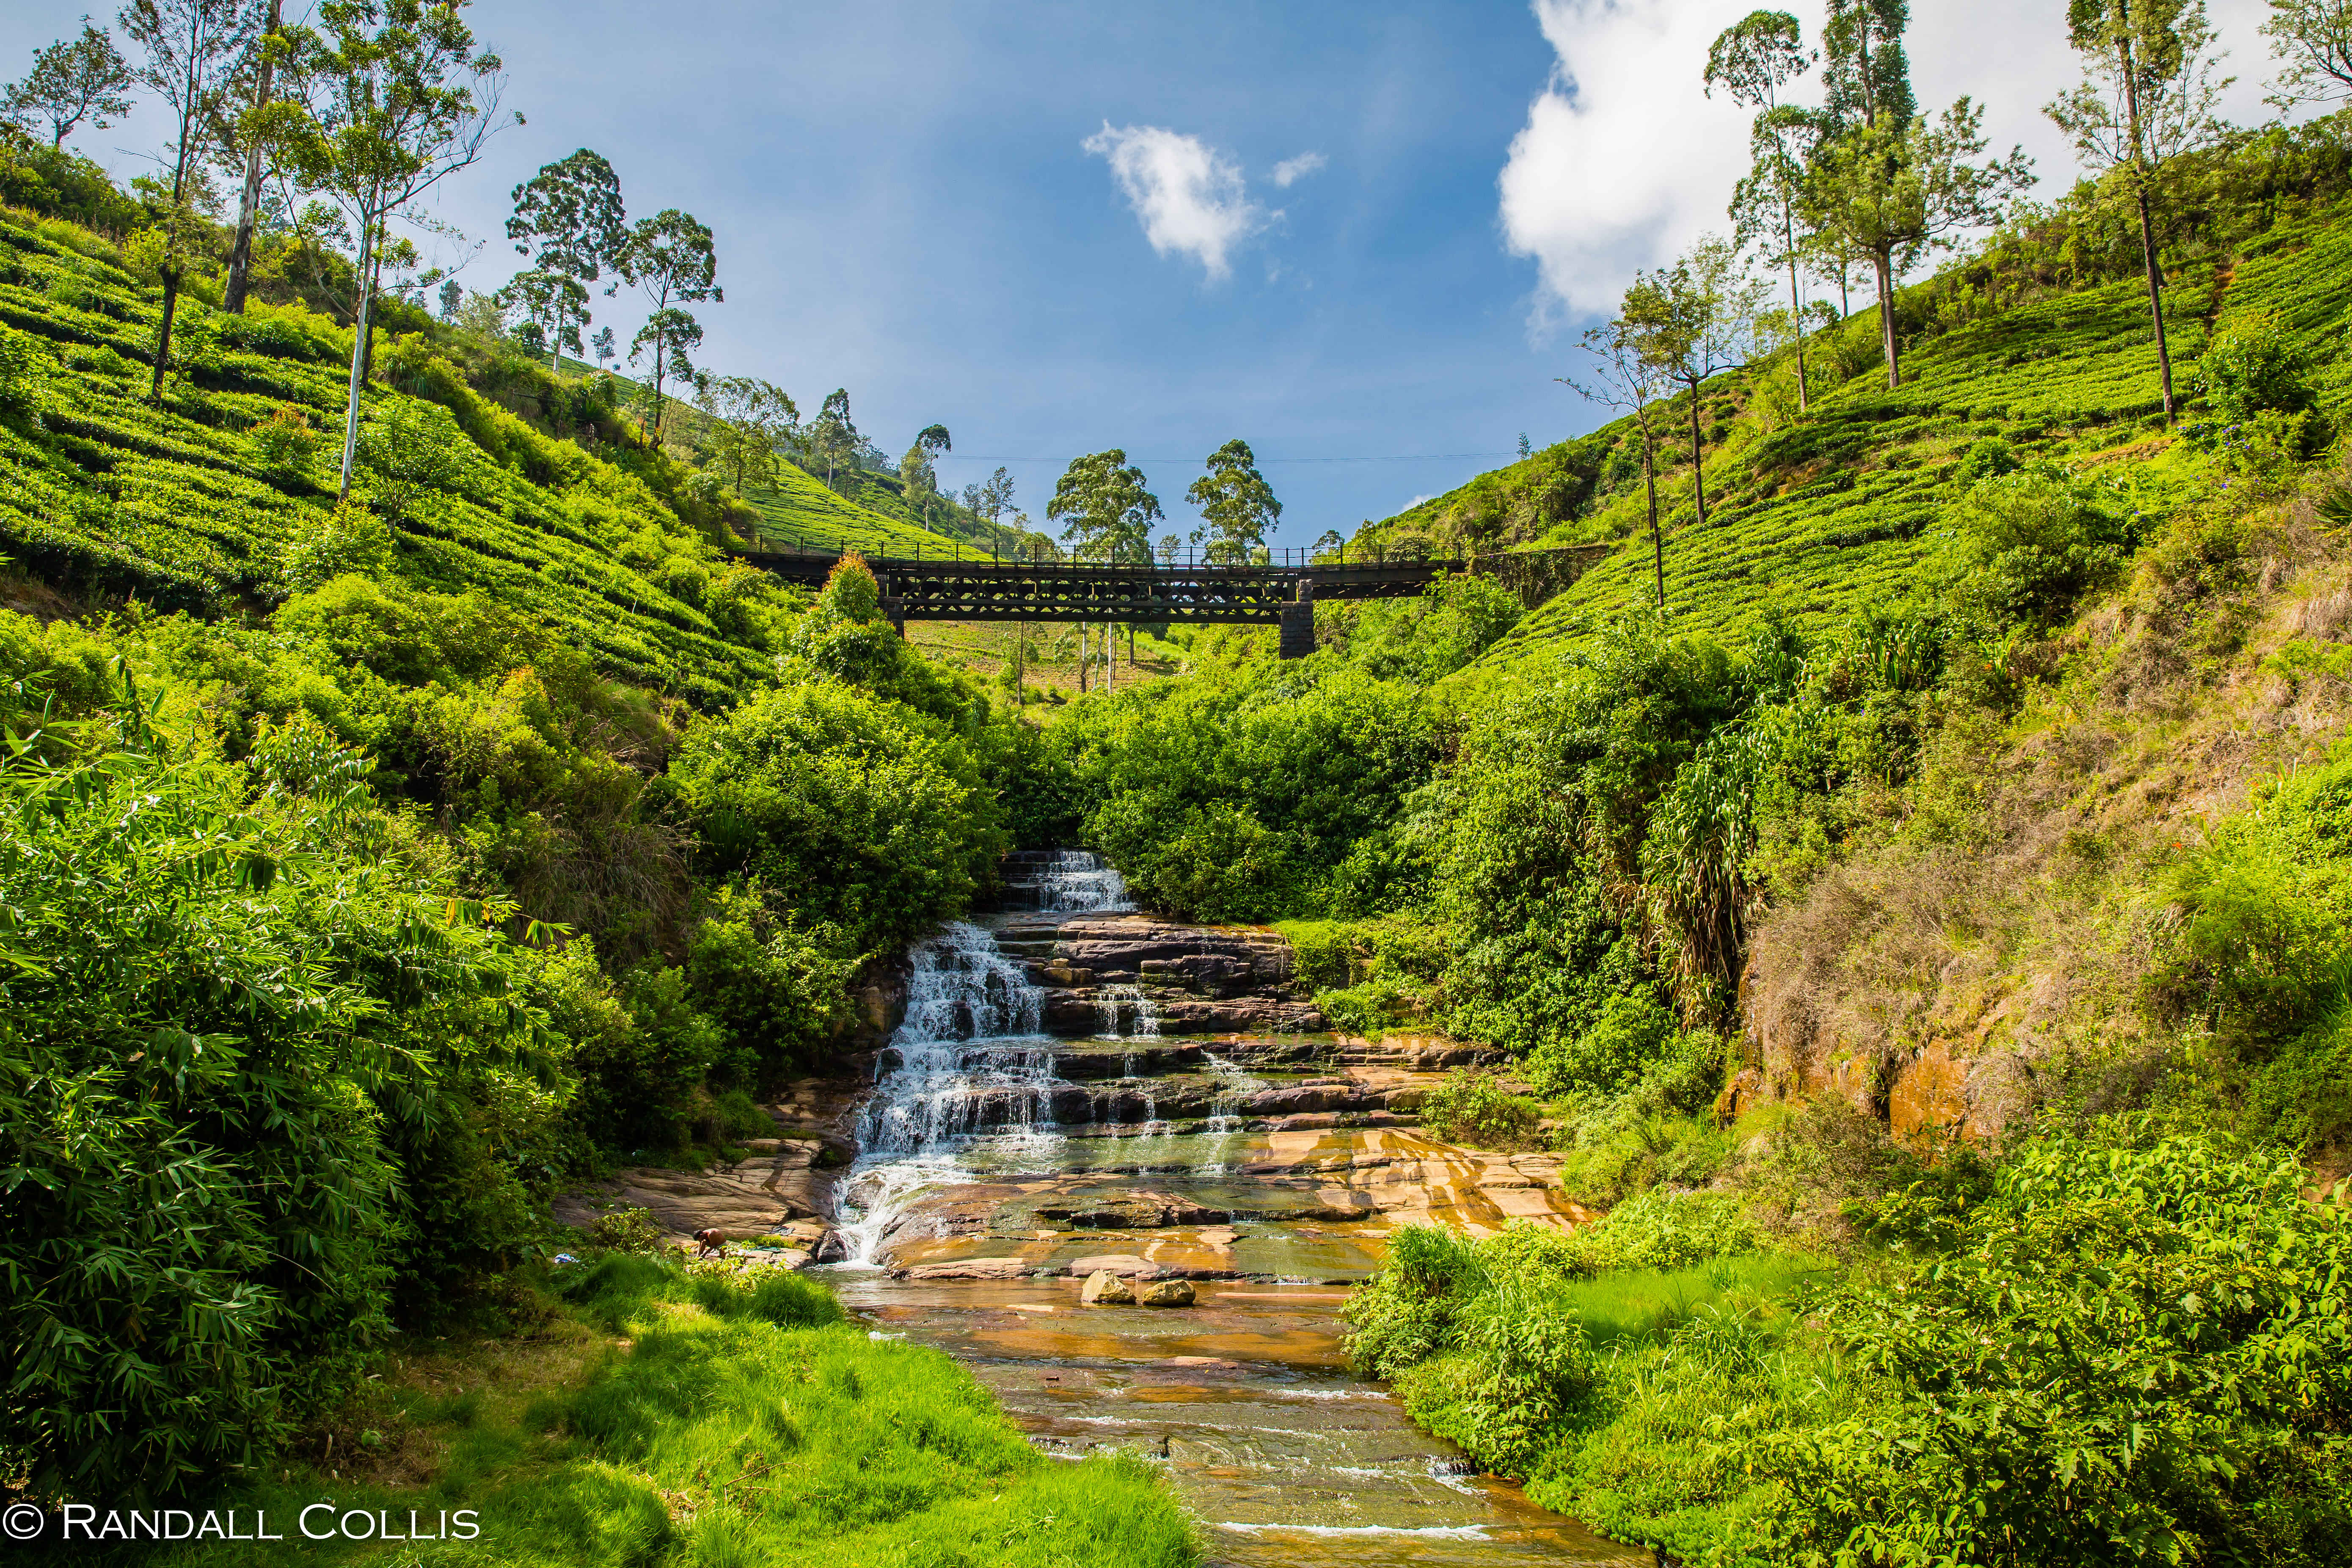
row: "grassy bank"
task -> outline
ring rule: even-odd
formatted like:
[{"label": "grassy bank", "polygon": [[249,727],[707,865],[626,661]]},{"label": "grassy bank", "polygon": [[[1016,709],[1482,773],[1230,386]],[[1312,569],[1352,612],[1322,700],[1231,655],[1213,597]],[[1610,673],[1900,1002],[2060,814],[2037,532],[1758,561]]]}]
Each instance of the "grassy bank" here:
[{"label": "grassy bank", "polygon": [[1434,1231],[1402,1232],[1385,1271],[1349,1303],[1350,1353],[1360,1372],[1390,1378],[1416,1422],[1461,1444],[1487,1469],[1525,1479],[1532,1500],[1696,1564],[1821,1563],[2335,1563],[2352,1531],[2352,1321],[2345,1292],[2352,1235],[2340,1195],[2305,1192],[2305,1168],[2286,1152],[2127,1118],[2027,1140],[1998,1163],[1957,1159],[1850,1211],[1843,1236],[1773,1234],[1728,1194],[1649,1193],[1572,1237],[1526,1226],[1478,1243]]},{"label": "grassy bank", "polygon": [[[720,1568],[819,1559],[834,1565],[1043,1565],[1106,1559],[1143,1568],[1172,1568],[1197,1561],[1188,1524],[1158,1480],[1136,1459],[1055,1463],[1029,1446],[979,1384],[943,1352],[873,1337],[806,1276],[694,1268],[639,1255],[609,1254],[515,1286],[508,1305],[516,1325],[504,1334],[401,1343],[358,1398],[305,1438],[267,1483],[211,1505],[260,1510],[288,1536],[303,1506],[331,1500],[335,1515],[382,1510],[402,1530],[412,1509],[428,1534],[445,1515],[473,1510],[479,1532],[474,1539],[306,1542],[299,1549],[320,1560],[346,1563],[563,1564],[563,1568]],[[202,1542],[144,1559],[179,1568],[228,1568],[283,1560],[286,1545]]]}]

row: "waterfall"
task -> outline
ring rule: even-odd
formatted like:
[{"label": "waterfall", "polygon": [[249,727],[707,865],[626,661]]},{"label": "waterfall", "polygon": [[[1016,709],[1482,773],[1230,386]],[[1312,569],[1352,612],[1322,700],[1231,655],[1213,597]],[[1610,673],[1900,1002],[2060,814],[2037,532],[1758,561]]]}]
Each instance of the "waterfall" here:
[{"label": "waterfall", "polygon": [[874,1249],[908,1198],[935,1183],[971,1178],[958,1153],[965,1143],[982,1131],[1045,1144],[1057,1142],[1052,1095],[1066,1086],[1057,1075],[1051,1044],[1040,1035],[1044,994],[985,930],[954,921],[912,951],[906,1016],[884,1057],[885,1070],[861,1118],[859,1156],[850,1194],[859,1218],[842,1226],[853,1265],[870,1266]]},{"label": "waterfall", "polygon": [[[1133,984],[1108,984],[1096,987],[1096,1005],[1099,1039],[1157,1039],[1160,1032],[1158,999]],[[1122,1023],[1132,1020],[1132,1029],[1122,1031]],[[1127,1070],[1132,1074],[1131,1064]]]},{"label": "waterfall", "polygon": [[1036,909],[1047,912],[1074,913],[1110,913],[1129,911],[1134,908],[1119,872],[1104,865],[1095,854],[1085,850],[1064,849],[1055,851],[1051,864],[1039,869],[1026,885],[1034,897]]},{"label": "waterfall", "polygon": [[1204,1062],[1219,1080],[1204,1131],[1216,1140],[1208,1160],[1201,1168],[1207,1173],[1222,1173],[1227,1168],[1227,1156],[1234,1138],[1240,1133],[1244,1122],[1237,1111],[1243,1096],[1265,1088],[1265,1082],[1213,1052],[1203,1051]]}]

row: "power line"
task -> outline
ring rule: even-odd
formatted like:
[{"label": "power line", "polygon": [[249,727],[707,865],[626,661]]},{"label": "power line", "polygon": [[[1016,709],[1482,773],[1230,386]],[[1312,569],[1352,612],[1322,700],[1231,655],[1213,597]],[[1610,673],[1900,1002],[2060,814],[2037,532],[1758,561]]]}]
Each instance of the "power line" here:
[{"label": "power line", "polygon": [[[1441,454],[1367,456],[1363,457],[1260,457],[1255,459],[1258,464],[1283,463],[1354,463],[1479,459],[1517,457],[1517,451]],[[1052,463],[1065,459],[1047,458],[1035,458],[948,453],[936,456],[934,462],[966,460],[987,463]],[[1194,458],[1129,456],[1129,463],[1181,464],[1193,462]]]}]

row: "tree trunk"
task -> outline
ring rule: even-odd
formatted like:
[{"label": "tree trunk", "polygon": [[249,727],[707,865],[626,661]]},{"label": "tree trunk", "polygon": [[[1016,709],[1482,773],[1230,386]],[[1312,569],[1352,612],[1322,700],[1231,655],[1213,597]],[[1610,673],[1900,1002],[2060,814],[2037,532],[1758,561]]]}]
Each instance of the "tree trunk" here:
[{"label": "tree trunk", "polygon": [[1802,307],[1796,255],[1793,239],[1793,219],[1788,205],[1784,200],[1784,245],[1790,283],[1792,306],[1792,324],[1795,336],[1795,357],[1799,385],[1800,416],[1809,415],[1809,406],[1802,321]]},{"label": "tree trunk", "polygon": [[1654,444],[1644,405],[1636,409],[1637,423],[1643,441],[1643,463],[1649,517],[1654,539],[1654,558],[1662,622],[1665,614],[1665,589],[1663,567],[1663,540],[1654,476]]},{"label": "tree trunk", "polygon": [[2169,429],[2176,416],[2176,404],[2161,294],[2161,279],[2146,184],[2140,181],[2137,195],[2138,213],[2142,236],[2147,294],[2158,358],[2165,424]]},{"label": "tree trunk", "polygon": [[362,226],[362,253],[358,277],[361,291],[354,321],[354,342],[347,396],[347,412],[338,501],[349,499],[355,457],[362,394],[367,367],[373,272],[373,221],[365,221]]},{"label": "tree trunk", "polygon": [[651,434],[656,450],[659,451],[663,410],[664,357],[666,346],[663,335],[657,331],[656,344],[656,363],[652,391]]},{"label": "tree trunk", "polygon": [[1703,450],[1701,441],[1699,413],[1699,384],[1696,380],[1688,384],[1690,400],[1690,428],[1694,469],[1695,494],[1698,526],[1704,528],[1706,518],[1703,473]]},{"label": "tree trunk", "polygon": [[[2147,189],[2156,173],[2149,165],[2141,126],[2133,58],[2127,38],[2119,48],[2132,147],[2133,178],[2142,243],[2147,288],[2159,364],[2164,421],[2168,429],[2176,418],[2176,406],[2161,297],[2161,277]],[[2128,26],[2128,7],[2122,12]]]},{"label": "tree trunk", "polygon": [[1892,279],[1891,257],[1885,250],[1874,252],[1873,258],[1876,278],[1882,321],[1882,344],[1885,362],[1887,384],[1890,390],[1899,387],[1900,380],[1894,286]]},{"label": "tree trunk", "polygon": [[[222,310],[229,314],[243,314],[248,288],[252,244],[257,226],[262,167],[261,147],[257,140],[248,150],[236,234],[224,290]],[[272,89],[273,65],[268,53],[267,38],[279,30],[282,19],[282,0],[271,0],[261,47],[263,52],[253,107],[257,111],[268,105]]]}]

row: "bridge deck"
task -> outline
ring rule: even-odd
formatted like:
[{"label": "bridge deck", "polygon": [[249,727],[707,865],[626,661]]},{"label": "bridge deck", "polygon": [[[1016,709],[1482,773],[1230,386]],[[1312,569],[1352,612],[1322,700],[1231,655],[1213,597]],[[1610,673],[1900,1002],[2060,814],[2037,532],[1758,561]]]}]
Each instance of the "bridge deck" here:
[{"label": "bridge deck", "polygon": [[[1283,563],[1227,566],[1191,563],[1160,566],[1024,562],[974,556],[946,558],[866,556],[891,620],[1096,621],[1282,625],[1285,657],[1312,649],[1312,605],[1317,599],[1361,600],[1418,596],[1442,574],[1475,571],[1503,575],[1530,603],[1579,574],[1606,546],[1499,554],[1380,561],[1300,560],[1295,553]],[[741,550],[737,557],[791,582],[822,584],[841,558],[835,552],[812,550]]]}]

